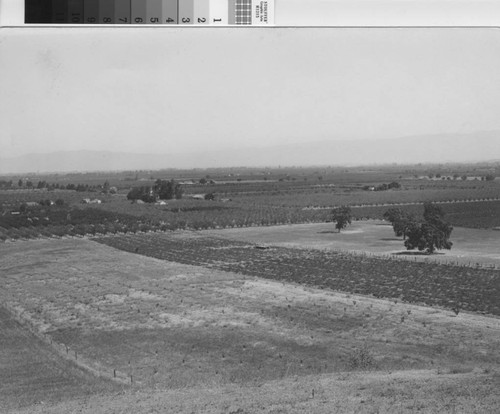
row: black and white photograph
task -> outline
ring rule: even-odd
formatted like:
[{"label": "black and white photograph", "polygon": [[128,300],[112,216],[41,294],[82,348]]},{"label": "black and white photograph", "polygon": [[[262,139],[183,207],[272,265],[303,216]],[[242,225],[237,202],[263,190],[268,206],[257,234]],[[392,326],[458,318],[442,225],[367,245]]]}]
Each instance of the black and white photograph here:
[{"label": "black and white photograph", "polygon": [[500,4],[492,1],[407,0],[0,0],[0,414],[127,414],[158,413],[254,414],[410,413],[491,414],[500,412],[500,30]]}]

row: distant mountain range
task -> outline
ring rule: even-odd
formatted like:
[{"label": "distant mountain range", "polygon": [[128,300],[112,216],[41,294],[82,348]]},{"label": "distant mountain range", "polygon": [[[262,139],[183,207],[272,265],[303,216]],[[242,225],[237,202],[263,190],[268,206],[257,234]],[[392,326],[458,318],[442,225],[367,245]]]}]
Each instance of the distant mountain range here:
[{"label": "distant mountain range", "polygon": [[0,158],[0,174],[38,172],[103,171],[138,170],[152,170],[170,168],[188,168],[254,166],[296,166],[329,165],[351,166],[356,165],[434,163],[487,161],[500,160],[500,130],[473,134],[449,135],[431,135],[379,140],[323,141],[265,147],[252,147],[239,150],[216,150],[205,152],[194,152],[175,154],[136,154],[120,152],[94,151],[87,150],[26,155],[10,158]]}]

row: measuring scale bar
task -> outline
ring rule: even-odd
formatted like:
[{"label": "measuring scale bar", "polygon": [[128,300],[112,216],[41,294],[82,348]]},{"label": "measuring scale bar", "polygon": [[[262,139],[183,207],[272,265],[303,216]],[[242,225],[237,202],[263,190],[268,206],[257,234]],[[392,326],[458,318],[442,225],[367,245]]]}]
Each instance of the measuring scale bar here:
[{"label": "measuring scale bar", "polygon": [[49,25],[69,24],[76,25],[84,24],[121,25],[125,24],[140,25],[238,25],[274,25],[274,0],[24,0],[24,24]]},{"label": "measuring scale bar", "polygon": [[496,27],[500,26],[500,1],[496,0],[0,0],[0,26],[8,27],[37,26],[118,26],[169,26],[174,25],[190,27],[224,26],[247,27],[251,26],[304,27],[410,27],[418,26],[429,27]]}]

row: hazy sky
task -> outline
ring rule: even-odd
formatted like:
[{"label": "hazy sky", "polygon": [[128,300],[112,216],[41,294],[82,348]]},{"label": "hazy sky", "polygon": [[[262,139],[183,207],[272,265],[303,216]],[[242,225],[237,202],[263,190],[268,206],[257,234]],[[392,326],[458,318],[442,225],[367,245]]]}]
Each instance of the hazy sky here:
[{"label": "hazy sky", "polygon": [[26,153],[81,149],[151,152],[182,152],[212,148],[274,145],[282,143],[331,139],[390,138],[409,135],[469,132],[500,129],[500,31],[496,29],[230,29],[132,28],[124,30],[114,28],[28,29],[0,30],[0,156],[14,156]]}]

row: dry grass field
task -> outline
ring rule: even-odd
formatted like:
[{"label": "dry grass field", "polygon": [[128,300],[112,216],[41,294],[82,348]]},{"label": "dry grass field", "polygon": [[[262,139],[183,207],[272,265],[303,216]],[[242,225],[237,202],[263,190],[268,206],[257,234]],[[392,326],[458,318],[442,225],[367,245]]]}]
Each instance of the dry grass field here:
[{"label": "dry grass field", "polygon": [[[500,411],[500,318],[420,306],[257,278],[219,270],[170,262],[121,251],[83,238],[5,243],[0,245],[1,303],[28,328],[49,343],[55,355],[86,372],[82,382],[93,376],[92,384],[110,383],[106,393],[98,385],[91,399],[69,390],[66,399],[51,395],[51,387],[58,389],[57,381],[34,380],[29,391],[48,394],[44,405],[25,406],[35,400],[10,393],[2,394],[4,411],[31,413],[104,412],[108,413],[163,412],[250,413],[413,412],[494,413]],[[114,391],[122,382],[129,382],[123,391]],[[2,349],[2,361],[9,357]],[[30,336],[27,343],[40,340]],[[73,371],[62,368],[66,376]]]}]

